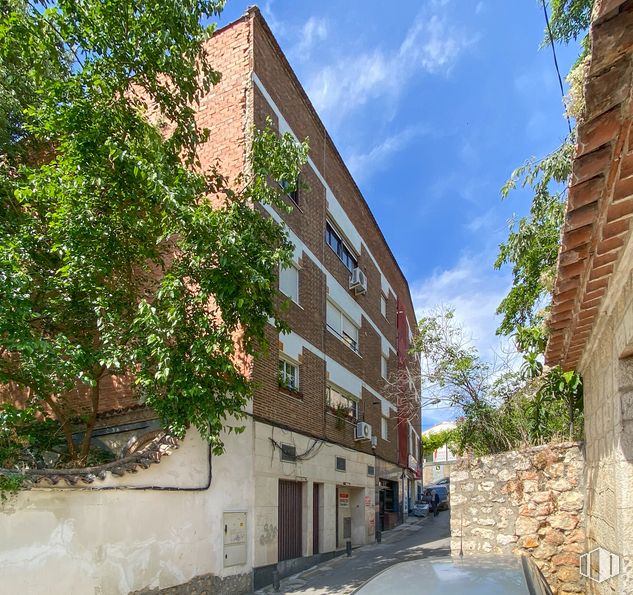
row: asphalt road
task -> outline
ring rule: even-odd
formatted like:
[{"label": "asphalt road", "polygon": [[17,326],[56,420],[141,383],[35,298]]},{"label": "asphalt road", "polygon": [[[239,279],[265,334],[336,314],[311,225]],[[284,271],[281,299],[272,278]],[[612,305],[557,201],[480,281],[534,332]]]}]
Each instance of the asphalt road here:
[{"label": "asphalt road", "polygon": [[[368,579],[395,563],[431,556],[445,556],[450,554],[450,537],[449,512],[444,511],[436,518],[417,519],[383,534],[382,544],[375,543],[355,549],[351,557],[342,556],[282,580],[279,593],[286,593],[312,595],[344,595],[350,593]],[[256,592],[257,594],[274,593],[271,586]]]}]

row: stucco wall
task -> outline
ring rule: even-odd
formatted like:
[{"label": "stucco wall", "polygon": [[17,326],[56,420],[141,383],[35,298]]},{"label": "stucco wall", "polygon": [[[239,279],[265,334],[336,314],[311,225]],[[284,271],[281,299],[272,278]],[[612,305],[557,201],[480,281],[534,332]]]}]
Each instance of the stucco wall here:
[{"label": "stucco wall", "polygon": [[451,475],[451,551],[457,556],[462,546],[464,554],[499,553],[508,554],[527,553],[541,569],[555,593],[559,595],[582,592],[584,587],[578,571],[579,555],[585,552],[583,471],[584,457],[580,445],[574,442],[533,448],[474,459],[463,459],[454,464]]},{"label": "stucco wall", "polygon": [[[207,446],[197,434],[191,432],[177,450],[146,470],[118,478],[110,477],[87,488],[64,487],[38,488],[20,493],[0,508],[0,594],[45,593],[52,595],[125,594],[130,592],[170,587],[188,582],[195,577],[206,575],[207,584],[221,585],[221,578],[247,574],[236,583],[249,585],[252,560],[253,493],[251,480],[252,424],[248,424],[244,434],[226,437],[227,454],[212,459],[212,486],[205,491],[130,490],[125,487],[153,485],[187,487],[203,486],[207,479],[208,468]],[[233,510],[247,512],[247,564],[228,568],[223,566],[223,514],[227,509],[227,502]],[[121,489],[98,490],[99,487],[116,487]]]}]

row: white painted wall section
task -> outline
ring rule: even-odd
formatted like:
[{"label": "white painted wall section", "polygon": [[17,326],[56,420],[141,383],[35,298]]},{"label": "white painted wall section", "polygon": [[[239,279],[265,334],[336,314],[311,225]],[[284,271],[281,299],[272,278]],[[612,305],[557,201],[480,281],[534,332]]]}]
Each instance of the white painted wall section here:
[{"label": "white painted wall section", "polygon": [[331,217],[333,222],[343,233],[346,239],[351,243],[357,254],[361,254],[362,241],[361,237],[355,227],[330,189],[326,185],[326,193],[327,209]]},{"label": "white painted wall section", "polygon": [[[207,458],[207,445],[196,432],[190,432],[177,450],[146,470],[101,482],[97,480],[92,486],[116,486],[122,489],[100,491],[89,488],[38,488],[22,492],[0,509],[0,594],[43,593],[50,595],[84,595],[88,593],[125,593],[145,589],[160,589],[184,583],[197,576],[211,573],[220,576],[249,573],[252,567],[254,503],[252,478],[253,436],[252,420],[247,419],[245,433],[238,435],[224,435],[227,453],[213,459],[213,480],[209,490],[192,492],[124,489],[132,485],[168,485],[184,487],[205,484],[207,469],[200,466]],[[246,512],[249,539],[246,564],[227,568],[223,565],[223,514],[228,505],[233,510]]]},{"label": "white painted wall section", "polygon": [[358,398],[361,398],[363,384],[362,380],[328,356],[325,357],[326,368],[328,376],[328,380]]}]

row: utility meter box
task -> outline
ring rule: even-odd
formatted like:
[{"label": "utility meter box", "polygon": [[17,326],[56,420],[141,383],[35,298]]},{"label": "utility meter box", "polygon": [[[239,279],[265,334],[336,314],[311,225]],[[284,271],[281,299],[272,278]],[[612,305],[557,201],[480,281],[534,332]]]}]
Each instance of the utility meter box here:
[{"label": "utility meter box", "polygon": [[247,513],[243,512],[225,512],[223,518],[224,552],[224,567],[246,564],[247,558]]}]

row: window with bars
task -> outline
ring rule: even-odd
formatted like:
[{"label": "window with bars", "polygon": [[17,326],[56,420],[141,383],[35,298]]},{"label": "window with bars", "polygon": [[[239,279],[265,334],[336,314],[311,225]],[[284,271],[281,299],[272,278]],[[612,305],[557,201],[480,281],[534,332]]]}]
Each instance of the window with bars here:
[{"label": "window with bars", "polygon": [[358,266],[357,260],[353,253],[344,242],[341,236],[333,227],[329,222],[326,222],[326,232],[325,236],[326,242],[338,256],[346,267],[351,271]]},{"label": "window with bars", "polygon": [[285,462],[296,462],[296,448],[294,445],[282,444],[281,447],[281,460]]},{"label": "window with bars", "polygon": [[299,378],[298,367],[292,363],[284,359],[279,359],[279,371],[278,376],[279,386],[294,391],[299,391]]},{"label": "window with bars", "polygon": [[358,341],[359,337],[359,329],[343,312],[328,300],[327,305],[326,320],[328,328],[331,330],[355,352],[359,351]]}]

